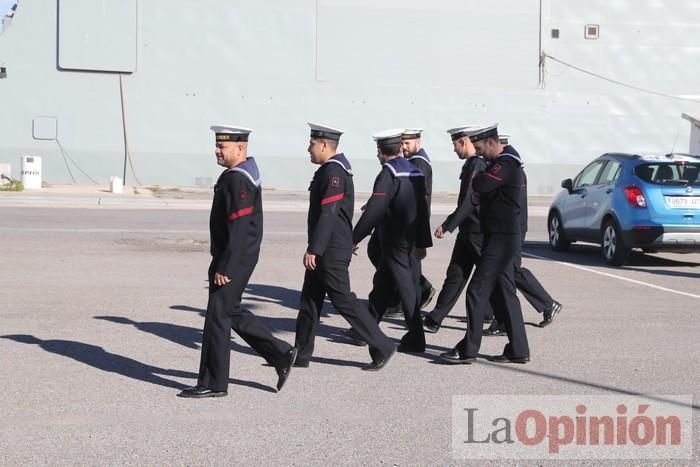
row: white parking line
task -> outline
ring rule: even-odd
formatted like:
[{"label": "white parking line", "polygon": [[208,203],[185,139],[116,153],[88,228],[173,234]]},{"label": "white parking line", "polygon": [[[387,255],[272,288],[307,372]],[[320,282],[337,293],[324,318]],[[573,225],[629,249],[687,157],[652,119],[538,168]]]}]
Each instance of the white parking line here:
[{"label": "white parking line", "polygon": [[636,280],[613,274],[595,270],[586,267],[565,262],[559,261],[529,253],[523,252],[523,256],[549,261],[562,265],[581,270],[620,280],[625,281],[655,289],[676,294],[698,299],[700,299],[700,295],[692,294],[690,293],[668,288],[645,282]]}]

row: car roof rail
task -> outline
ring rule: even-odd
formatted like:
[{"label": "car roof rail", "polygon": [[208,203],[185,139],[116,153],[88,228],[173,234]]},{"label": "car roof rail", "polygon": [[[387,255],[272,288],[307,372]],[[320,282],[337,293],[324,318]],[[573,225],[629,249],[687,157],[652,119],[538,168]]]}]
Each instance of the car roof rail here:
[{"label": "car roof rail", "polygon": [[632,159],[640,157],[634,154],[627,153],[613,152],[608,152],[604,154],[603,154],[597,158],[612,157],[614,157],[626,159]]},{"label": "car roof rail", "polygon": [[700,159],[700,155],[688,154],[690,153],[672,152],[674,153],[669,153],[664,156],[668,158],[673,158],[673,156],[680,156],[689,157],[693,158]]}]

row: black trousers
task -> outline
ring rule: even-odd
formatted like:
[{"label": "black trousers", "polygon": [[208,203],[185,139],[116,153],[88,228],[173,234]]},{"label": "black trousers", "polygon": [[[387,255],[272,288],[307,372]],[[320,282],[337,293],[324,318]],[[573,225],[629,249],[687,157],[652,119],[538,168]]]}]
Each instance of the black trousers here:
[{"label": "black trousers", "polygon": [[241,307],[242,295],[255,268],[255,265],[241,265],[236,274],[231,277],[231,282],[224,286],[214,286],[214,272],[211,266],[209,272],[209,297],[204,327],[198,384],[216,391],[226,391],[228,386],[230,365],[230,341],[232,329],[271,365],[276,367],[279,361],[291,348],[290,344],[273,336],[270,330],[248,310]]},{"label": "black trousers", "polygon": [[381,360],[393,351],[395,346],[392,341],[381,332],[377,322],[366,307],[357,298],[351,289],[348,270],[352,253],[351,249],[328,249],[324,255],[316,258],[316,269],[312,271],[306,270],[303,284],[299,311],[296,323],[296,341],[295,345],[298,349],[297,362],[308,362],[313,354],[315,337],[318,323],[326,294],[335,308],[368,344],[371,357],[374,361]]},{"label": "black trousers", "polygon": [[[455,242],[443,285],[437,299],[435,307],[429,314],[430,318],[436,323],[441,324],[444,319],[450,312],[459,298],[472,272],[477,265],[481,257],[483,237],[481,233],[459,233]],[[486,317],[492,313],[489,305]]]},{"label": "black trousers", "polygon": [[[517,288],[523,295],[530,304],[538,313],[542,313],[553,305],[554,300],[528,268],[522,267],[522,245],[524,244],[525,234],[521,235],[521,250],[515,259],[514,264],[514,280]],[[490,328],[504,330],[504,317],[500,310],[496,310],[495,316],[496,320],[491,324]]]},{"label": "black trousers", "polygon": [[[382,250],[377,229],[375,229],[370,237],[367,248],[368,257],[375,268],[375,276],[377,271],[381,262],[381,258]],[[396,290],[396,285],[393,285],[394,293],[389,301],[388,308],[395,308],[399,303],[399,296]]]},{"label": "black trousers", "polygon": [[492,301],[494,308],[503,312],[503,318],[509,342],[504,351],[512,357],[530,357],[529,348],[520,305],[516,292],[514,277],[514,261],[521,247],[520,234],[491,233],[484,236],[484,245],[480,262],[467,288],[468,328],[464,338],[458,345],[461,356],[474,357],[478,355],[482,337],[484,317],[488,309],[489,301]]},{"label": "black trousers", "polygon": [[381,246],[379,238],[379,234],[376,228],[375,228],[370,237],[367,247],[367,251],[368,257],[376,270],[378,268],[381,260]]},{"label": "black trousers", "polygon": [[417,264],[419,272],[419,282],[418,286],[420,303],[422,303],[423,299],[427,297],[433,287],[432,283],[422,274],[422,260],[417,260]]},{"label": "black trousers", "polygon": [[394,294],[398,293],[408,331],[401,340],[403,345],[422,351],[425,347],[425,338],[420,315],[419,268],[414,247],[395,246],[391,247],[383,247],[381,259],[373,280],[373,288],[369,295],[370,310],[379,323],[393,300]]},{"label": "black trousers", "polygon": [[[375,230],[369,239],[367,250],[368,257],[377,270],[381,260],[381,244],[380,246],[378,235]],[[423,298],[429,294],[433,286],[432,284],[422,273],[420,259],[418,263],[419,271],[419,288],[421,303]],[[394,308],[399,304],[400,300],[399,294],[396,286],[394,286],[395,292],[389,303],[388,308]]]},{"label": "black trousers", "polygon": [[544,288],[531,271],[526,268],[522,267],[522,246],[525,240],[525,233],[521,238],[521,250],[515,259],[514,268],[514,279],[517,288],[531,305],[538,313],[542,313],[547,309],[553,305],[553,298]]}]

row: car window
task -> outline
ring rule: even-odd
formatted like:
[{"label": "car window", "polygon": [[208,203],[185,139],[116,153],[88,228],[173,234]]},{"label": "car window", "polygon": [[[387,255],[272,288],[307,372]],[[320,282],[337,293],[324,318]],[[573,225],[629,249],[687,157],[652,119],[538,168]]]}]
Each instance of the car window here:
[{"label": "car window", "polygon": [[658,163],[643,164],[635,167],[634,171],[635,175],[647,182],[659,185],[687,185],[700,186],[700,180],[698,176],[700,169],[700,163],[687,163],[681,164],[670,162],[668,163],[660,162]]},{"label": "car window", "polygon": [[622,165],[619,161],[610,160],[606,165],[601,173],[598,183],[601,184],[605,184],[610,183],[616,180],[620,176]]},{"label": "car window", "polygon": [[593,185],[601,168],[606,161],[595,161],[585,168],[577,177],[574,184],[574,189],[583,187]]}]

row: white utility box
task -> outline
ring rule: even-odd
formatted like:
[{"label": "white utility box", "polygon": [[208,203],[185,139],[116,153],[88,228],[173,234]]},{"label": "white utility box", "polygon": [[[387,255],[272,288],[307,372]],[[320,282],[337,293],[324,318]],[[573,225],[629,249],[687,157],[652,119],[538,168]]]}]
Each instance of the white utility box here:
[{"label": "white utility box", "polygon": [[29,156],[21,156],[21,179],[24,189],[42,189],[42,170],[41,157]]}]

